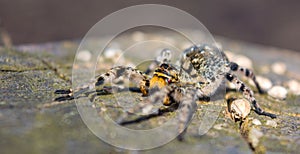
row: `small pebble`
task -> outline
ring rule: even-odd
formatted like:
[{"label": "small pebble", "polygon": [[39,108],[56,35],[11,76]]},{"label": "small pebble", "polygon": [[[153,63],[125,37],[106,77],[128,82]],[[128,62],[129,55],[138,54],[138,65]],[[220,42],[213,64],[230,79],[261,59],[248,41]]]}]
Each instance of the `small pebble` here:
[{"label": "small pebble", "polygon": [[252,69],[253,68],[253,64],[251,59],[243,55],[236,55],[233,60],[235,62],[241,66]]},{"label": "small pebble", "polygon": [[254,148],[258,146],[259,142],[259,140],[263,135],[263,133],[259,130],[256,128],[252,128],[249,132],[249,136],[248,136],[250,144],[251,142],[252,144],[252,145]]},{"label": "small pebble", "polygon": [[243,55],[233,53],[233,52],[226,50],[224,51],[229,60],[234,62],[243,67],[249,68],[251,69],[253,68],[253,64],[251,59]]},{"label": "small pebble", "polygon": [[222,129],[223,125],[224,124],[216,124],[218,125],[214,125],[213,128],[217,130],[222,130],[223,128]]},{"label": "small pebble", "polygon": [[124,58],[122,50],[118,48],[112,47],[113,48],[108,48],[104,51],[103,56],[105,59],[109,59],[113,61],[112,62],[116,65],[124,65],[126,62],[125,58]]},{"label": "small pebble", "polygon": [[252,122],[254,125],[261,125],[263,124],[259,121],[261,120],[255,119],[253,119]]},{"label": "small pebble", "polygon": [[83,51],[79,51],[76,57],[77,59],[82,61],[86,62],[90,60],[92,56],[90,52],[91,51],[85,50],[81,50]]},{"label": "small pebble", "polygon": [[144,33],[139,31],[135,31],[132,35],[132,39],[135,41],[141,41],[145,40],[145,34]]},{"label": "small pebble", "polygon": [[122,51],[119,49],[111,48],[109,48],[105,50],[103,54],[105,58],[116,58],[121,55]]},{"label": "small pebble", "polygon": [[274,98],[278,99],[283,100],[287,97],[287,93],[288,93],[286,89],[287,88],[285,88],[281,86],[276,86],[272,87],[269,91],[268,89],[268,95]]},{"label": "small pebble", "polygon": [[234,119],[238,119],[240,120],[246,118],[246,116],[250,113],[251,107],[249,102],[245,99],[237,99],[233,101],[232,102],[230,106],[231,112],[230,111],[231,115],[231,118]]},{"label": "small pebble", "polygon": [[267,120],[266,123],[266,125],[276,128],[277,126],[277,122],[273,120]]},{"label": "small pebble", "polygon": [[271,67],[272,71],[277,74],[279,75],[283,75],[286,71],[287,67],[285,63],[281,62],[275,62],[277,63],[273,63]]},{"label": "small pebble", "polygon": [[101,107],[101,111],[103,112],[107,111],[107,108],[103,107]]},{"label": "small pebble", "polygon": [[[267,78],[260,76],[256,76],[256,79],[260,86],[261,86],[262,90],[266,91],[270,89],[272,86],[273,85],[271,81]],[[254,82],[251,80],[250,79],[250,84],[253,86],[255,86]]]},{"label": "small pebble", "polygon": [[296,80],[291,80],[287,82],[287,85],[289,92],[295,95],[300,95],[300,83]]},{"label": "small pebble", "polygon": [[267,74],[271,71],[269,66],[265,65],[262,65],[260,68],[261,73],[263,74]]}]

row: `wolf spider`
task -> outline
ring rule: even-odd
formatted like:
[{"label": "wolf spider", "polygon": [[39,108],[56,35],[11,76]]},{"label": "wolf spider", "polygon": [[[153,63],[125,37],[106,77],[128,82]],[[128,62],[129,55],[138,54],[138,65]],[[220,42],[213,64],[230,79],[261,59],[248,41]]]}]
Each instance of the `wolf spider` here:
[{"label": "wolf spider", "polygon": [[[143,111],[144,114],[154,114],[158,115],[162,113],[164,109],[170,109],[168,110],[178,109],[179,130],[178,131],[183,134],[197,107],[196,101],[201,100],[209,100],[210,96],[212,96],[221,85],[223,78],[226,78],[229,82],[233,83],[238,91],[242,92],[244,97],[251,102],[251,108],[259,115],[267,116],[272,118],[276,118],[275,114],[269,113],[260,108],[254,96],[254,92],[232,73],[238,72],[241,73],[254,82],[259,93],[263,93],[263,91],[260,87],[253,72],[246,68],[242,67],[235,63],[229,61],[223,51],[219,51],[217,47],[210,45],[202,44],[204,45],[195,45],[185,50],[182,54],[178,62],[178,65],[171,64],[171,51],[166,49],[162,51],[155,61],[153,61],[145,72],[140,71],[131,67],[121,66],[112,68],[106,73],[96,76],[95,80],[87,86],[79,88],[73,91],[66,91],[60,90],[56,91],[57,94],[68,93],[70,94],[65,97],[60,97],[55,100],[59,101],[76,98],[81,94],[94,88],[121,78],[126,79],[138,85],[143,96],[150,96],[152,97],[147,97],[140,103],[122,115],[117,121],[118,123],[123,125],[128,123],[123,120],[127,118],[129,113],[134,113],[137,111]],[[152,107],[157,103],[162,103],[165,108],[152,109]],[[117,90],[107,90],[111,92],[117,92]],[[151,77],[148,75],[152,73]],[[180,135],[179,139],[183,137]]]}]

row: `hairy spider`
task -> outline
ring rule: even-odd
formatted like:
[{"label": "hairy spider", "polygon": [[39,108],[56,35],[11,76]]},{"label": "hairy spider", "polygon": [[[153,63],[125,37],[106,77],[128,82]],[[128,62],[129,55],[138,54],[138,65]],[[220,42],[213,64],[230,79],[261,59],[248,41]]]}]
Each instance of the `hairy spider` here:
[{"label": "hairy spider", "polygon": [[[241,67],[237,64],[229,61],[224,53],[214,46],[204,44],[190,47],[183,52],[178,62],[178,65],[171,64],[171,51],[166,49],[162,51],[160,55],[156,59],[148,68],[145,73],[131,67],[120,66],[112,68],[107,72],[96,77],[94,81],[87,86],[76,89],[73,93],[71,90],[67,98],[72,99],[89,90],[92,90],[95,86],[99,86],[110,82],[120,78],[128,79],[139,86],[143,96],[151,96],[144,99],[142,103],[140,103],[129,111],[125,113],[116,121],[121,124],[126,124],[125,120],[129,112],[143,111],[144,114],[149,114],[154,110],[147,110],[157,103],[162,103],[166,108],[171,107],[179,108],[179,133],[184,132],[186,126],[191,119],[193,114],[197,107],[196,101],[203,99],[206,100],[215,93],[221,84],[223,79],[224,78],[233,83],[238,91],[242,92],[244,97],[250,101],[252,109],[258,114],[267,116],[272,118],[276,118],[276,114],[269,113],[260,108],[254,96],[253,91],[240,80],[231,72],[239,72],[243,74],[254,82],[260,94],[263,92],[258,83],[253,72],[246,68]],[[153,112],[160,115],[161,109],[157,109]],[[56,91],[56,93],[64,93],[67,91]],[[61,97],[55,100],[62,101]],[[152,74],[150,78],[148,76],[152,71]]]}]

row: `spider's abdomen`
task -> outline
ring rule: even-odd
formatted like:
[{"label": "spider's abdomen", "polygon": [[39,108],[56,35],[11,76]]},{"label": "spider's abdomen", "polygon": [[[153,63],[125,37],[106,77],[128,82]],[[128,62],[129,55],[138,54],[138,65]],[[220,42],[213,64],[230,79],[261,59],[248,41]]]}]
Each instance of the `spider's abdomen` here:
[{"label": "spider's abdomen", "polygon": [[162,63],[155,71],[154,70],[153,76],[150,81],[150,89],[154,88],[158,88],[160,89],[167,85],[167,84],[174,83],[179,81],[178,76],[178,71],[173,67],[169,64]]},{"label": "spider's abdomen", "polygon": [[162,88],[167,85],[167,79],[164,77],[155,75],[151,78],[150,83],[150,87],[149,87],[150,89],[157,88],[161,89]]}]

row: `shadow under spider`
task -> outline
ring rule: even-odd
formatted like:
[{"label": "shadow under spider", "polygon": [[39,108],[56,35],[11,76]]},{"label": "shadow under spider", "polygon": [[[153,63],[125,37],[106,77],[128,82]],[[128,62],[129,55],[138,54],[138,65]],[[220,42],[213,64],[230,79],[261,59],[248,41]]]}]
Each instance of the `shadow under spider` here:
[{"label": "shadow under spider", "polygon": [[158,112],[153,113],[146,115],[141,116],[132,120],[124,121],[123,121],[117,124],[124,125],[122,126],[132,124],[139,123],[146,120],[160,116],[161,116],[169,112],[173,112],[178,109],[179,104],[174,104],[168,107],[160,108],[158,111]]},{"label": "shadow under spider", "polygon": [[[85,92],[79,95],[74,98],[71,90],[57,90],[53,93],[58,94],[65,94],[65,96],[61,96],[54,99],[54,101],[58,101],[58,102],[76,99],[80,98],[85,97],[91,96],[90,100],[93,102],[94,101],[96,96],[107,95],[111,95],[112,93],[113,95],[112,90],[114,87],[106,87],[100,90],[92,91]],[[125,125],[133,124],[142,122],[150,119],[153,118],[164,115],[165,114],[171,112],[173,112],[178,109],[179,105],[178,103],[174,103],[169,106],[162,106],[162,107],[157,110],[159,111],[150,114],[141,116],[136,118],[132,120],[122,121],[117,124],[119,124],[124,126]],[[126,92],[130,91],[131,92],[141,93],[140,88],[134,87],[128,87],[130,88],[117,89],[117,92]],[[210,99],[210,97],[203,97],[202,99],[198,99],[204,101],[209,101]],[[131,114],[133,113],[128,113]]]},{"label": "shadow under spider", "polygon": [[[90,100],[92,101],[94,100],[96,96],[107,95],[113,94],[109,89],[112,87],[106,87],[106,88],[99,90],[86,92],[82,94],[81,94],[75,98],[74,97],[72,94],[72,91],[70,90],[65,90],[63,89],[57,90],[53,93],[58,94],[64,94],[65,96],[56,97],[54,100],[59,102],[64,101],[77,99],[79,98],[91,96]],[[159,110],[157,112],[146,115],[141,116],[132,120],[124,121],[120,122],[119,124],[124,126],[125,125],[133,124],[135,123],[139,123],[146,120],[160,116],[161,116],[169,112],[173,112],[178,109],[178,103],[177,105],[176,103],[172,105],[167,107],[159,108]],[[128,91],[132,92],[141,93],[140,88],[133,87],[129,87],[131,88],[118,89],[118,92],[124,92]]]}]

